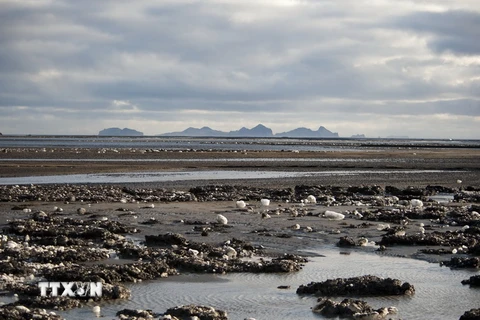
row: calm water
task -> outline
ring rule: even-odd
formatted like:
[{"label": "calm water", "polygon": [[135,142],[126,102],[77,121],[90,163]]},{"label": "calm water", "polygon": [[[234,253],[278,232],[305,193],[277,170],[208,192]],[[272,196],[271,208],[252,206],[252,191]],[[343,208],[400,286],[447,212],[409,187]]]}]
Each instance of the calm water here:
[{"label": "calm water", "polygon": [[[480,289],[472,289],[461,284],[461,280],[469,278],[474,272],[463,270],[451,270],[434,263],[410,259],[384,256],[369,252],[351,251],[351,255],[341,255],[334,246],[316,248],[315,252],[326,257],[313,257],[301,272],[290,274],[246,274],[242,273],[225,275],[186,275],[131,285],[132,297],[129,301],[120,301],[102,306],[102,315],[111,319],[117,311],[124,308],[141,309],[151,309],[156,312],[161,313],[171,307],[184,304],[203,304],[227,311],[231,320],[241,320],[247,317],[253,317],[257,319],[323,319],[323,317],[313,314],[310,309],[316,302],[316,298],[308,296],[299,296],[294,292],[298,286],[313,281],[322,281],[334,278],[360,276],[369,274],[385,277],[392,277],[414,284],[417,293],[412,297],[387,297],[361,298],[377,308],[384,306],[396,306],[400,313],[393,319],[457,319],[467,310],[480,307]],[[80,320],[92,318],[91,307],[61,313],[68,319]],[[276,289],[280,285],[290,285],[292,289],[286,290]]]},{"label": "calm water", "polygon": [[456,171],[430,170],[349,170],[327,171],[293,172],[287,171],[254,171],[211,170],[207,171],[196,171],[142,172],[107,173],[85,174],[59,175],[43,176],[11,177],[4,177],[0,178],[0,185],[33,184],[64,184],[107,183],[131,183],[154,182],[177,181],[206,180],[227,180],[250,179],[284,178],[303,177],[341,176],[352,175],[373,174],[377,175],[406,174],[432,173],[453,172]]}]

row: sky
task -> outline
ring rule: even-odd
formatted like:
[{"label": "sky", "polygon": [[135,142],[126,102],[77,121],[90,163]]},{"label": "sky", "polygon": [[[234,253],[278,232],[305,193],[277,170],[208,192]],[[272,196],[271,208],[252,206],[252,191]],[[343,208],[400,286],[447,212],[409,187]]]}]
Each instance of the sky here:
[{"label": "sky", "polygon": [[102,129],[111,127],[130,128],[151,135],[205,126],[224,131],[236,130],[243,126],[250,128],[262,123],[277,133],[303,126],[315,130],[321,125],[345,138],[358,133],[370,137],[407,136],[414,138],[480,139],[480,0],[180,0],[0,0],[0,132],[4,134],[49,134],[96,135]]}]

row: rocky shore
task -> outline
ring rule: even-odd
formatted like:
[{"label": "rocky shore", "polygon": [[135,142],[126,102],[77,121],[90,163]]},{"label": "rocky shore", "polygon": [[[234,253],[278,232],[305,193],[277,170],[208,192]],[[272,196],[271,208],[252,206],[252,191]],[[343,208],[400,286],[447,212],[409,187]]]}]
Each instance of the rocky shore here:
[{"label": "rocky shore", "polygon": [[[101,318],[100,306],[131,297],[130,283],[175,277],[184,274],[273,273],[300,273],[312,257],[307,250],[320,244],[338,246],[340,253],[347,254],[351,250],[361,250],[380,255],[420,259],[452,269],[469,269],[475,274],[462,280],[465,290],[478,290],[480,263],[480,151],[473,147],[466,148],[396,145],[390,148],[368,146],[363,150],[352,150],[345,146],[343,151],[319,152],[295,151],[223,151],[208,149],[165,150],[126,148],[9,148],[0,149],[0,177],[70,174],[200,170],[303,171],[340,171],[349,170],[349,174],[266,179],[181,181],[117,184],[0,185],[0,293],[14,301],[0,306],[0,319],[61,319],[60,310],[89,307]],[[371,273],[358,277],[320,279],[297,289],[300,295],[317,295],[318,301],[311,311],[326,317],[354,319],[398,319],[396,305],[373,308],[368,301],[372,296],[392,294],[415,298],[415,283],[404,283],[405,279],[382,278]],[[219,310],[214,306],[192,304],[173,305],[165,310],[118,310],[117,319],[228,319],[228,310]],[[39,281],[79,282],[72,287],[78,293],[82,282],[101,282],[103,291],[102,297],[41,297]],[[477,304],[456,317],[462,319],[480,319]]]},{"label": "rocky shore", "polygon": [[[195,186],[187,190],[144,188],[104,185],[27,185],[27,186],[0,186],[0,199],[2,230],[0,245],[0,291],[17,295],[16,301],[0,307],[0,319],[59,319],[54,311],[130,297],[129,289],[123,284],[173,276],[183,273],[230,273],[234,272],[279,273],[299,272],[308,261],[308,256],[298,256],[298,249],[307,248],[319,238],[328,243],[334,243],[341,247],[370,247],[384,254],[401,255],[435,261],[451,268],[480,269],[480,188],[473,186],[451,187],[444,186],[406,187],[369,185],[347,186],[299,185],[292,188],[268,188],[228,185]],[[297,293],[330,296],[406,294],[413,295],[415,284],[407,284],[395,279],[381,279],[372,275],[354,279],[332,279],[298,288]],[[40,297],[38,281],[102,282],[104,296],[94,298]],[[361,314],[387,317],[393,309],[373,309],[364,301],[345,300],[341,302],[322,298],[312,311],[327,315],[338,315],[348,318],[360,318]],[[187,307],[198,311],[180,311],[174,306],[162,314],[134,315],[128,312],[119,313],[119,319],[158,317],[162,319],[184,319],[195,316],[201,319],[227,319],[226,312],[205,312],[212,307]],[[464,281],[472,287],[478,286],[478,275]],[[434,199],[440,194],[449,194],[450,200],[443,203]],[[341,310],[352,309],[353,304],[359,308],[350,315]],[[297,236],[308,233],[308,238]]]}]

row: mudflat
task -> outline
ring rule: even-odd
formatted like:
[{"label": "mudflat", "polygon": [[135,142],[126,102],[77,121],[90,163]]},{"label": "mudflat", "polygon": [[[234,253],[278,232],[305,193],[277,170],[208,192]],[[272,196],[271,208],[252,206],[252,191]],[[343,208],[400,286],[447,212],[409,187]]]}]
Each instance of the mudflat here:
[{"label": "mudflat", "polygon": [[[243,152],[221,151],[169,151],[149,152],[139,149],[103,149],[87,148],[83,149],[63,148],[53,148],[43,151],[36,148],[10,148],[0,153],[0,177],[11,177],[98,173],[141,172],[223,170],[278,171],[347,171],[351,174],[295,178],[216,181],[216,183],[241,184],[253,186],[291,187],[300,184],[327,185],[337,185],[341,186],[367,184],[406,186],[422,186],[440,184],[454,187],[459,179],[465,184],[480,185],[480,150],[473,148],[407,148],[367,149],[359,151],[329,151],[323,152],[301,151],[297,152],[281,151],[253,151]],[[149,183],[152,187],[175,187],[188,188],[195,185],[211,184],[212,181],[173,182]],[[407,170],[416,170],[414,175]],[[382,175],[376,172],[383,171]]]},{"label": "mudflat", "polygon": [[[130,149],[68,149],[54,148],[47,152],[36,149],[9,149],[0,155],[0,177],[15,177],[95,173],[224,170],[277,171],[348,171],[348,174],[294,178],[177,181],[104,184],[12,185],[0,186],[0,226],[10,242],[4,244],[8,258],[18,266],[11,271],[20,276],[29,275],[32,261],[55,263],[69,258],[72,262],[52,273],[46,268],[44,274],[55,278],[75,274],[77,268],[108,274],[113,271],[112,266],[122,264],[129,271],[147,268],[149,272],[138,275],[139,279],[152,279],[184,272],[296,272],[304,262],[298,255],[309,257],[309,251],[324,245],[337,245],[342,255],[356,249],[377,254],[415,258],[459,268],[480,268],[480,152],[476,148],[432,149],[425,148],[329,152],[294,152],[272,151],[246,152],[216,151],[201,152],[179,151],[144,152]],[[10,291],[22,294],[29,292],[22,280],[13,278]],[[242,255],[264,259],[261,264],[234,258]],[[144,248],[134,241],[146,241],[151,235],[156,239]],[[49,254],[58,253],[50,259],[38,254],[40,248]],[[108,258],[112,249],[121,259]],[[121,278],[120,282],[136,281],[136,278]],[[124,293],[121,298],[127,297],[128,289],[117,289]],[[76,250],[76,257],[67,255],[69,250]],[[209,252],[206,258],[201,251]],[[28,299],[21,302],[28,306]]]}]

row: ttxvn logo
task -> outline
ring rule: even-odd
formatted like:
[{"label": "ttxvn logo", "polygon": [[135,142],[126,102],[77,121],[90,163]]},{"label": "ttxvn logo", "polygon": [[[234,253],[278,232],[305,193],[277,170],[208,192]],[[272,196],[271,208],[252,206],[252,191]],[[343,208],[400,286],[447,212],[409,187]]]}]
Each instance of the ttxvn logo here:
[{"label": "ttxvn logo", "polygon": [[38,286],[40,289],[40,295],[44,297],[46,296],[50,296],[54,297],[58,296],[77,297],[102,297],[102,282],[38,282]]}]

